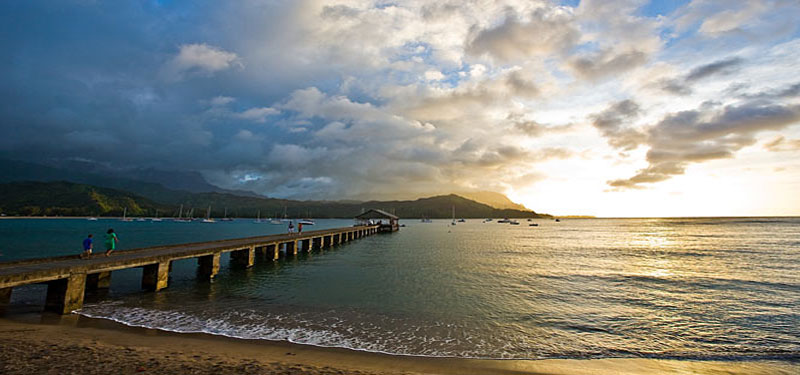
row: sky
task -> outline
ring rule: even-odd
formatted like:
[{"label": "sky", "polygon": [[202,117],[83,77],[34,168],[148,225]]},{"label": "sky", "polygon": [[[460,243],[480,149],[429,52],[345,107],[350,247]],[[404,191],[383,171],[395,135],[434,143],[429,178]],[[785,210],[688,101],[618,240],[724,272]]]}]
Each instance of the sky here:
[{"label": "sky", "polygon": [[405,199],[461,191],[497,191],[541,213],[607,216],[711,216],[800,215],[800,2],[793,0],[598,0],[320,1],[291,0],[193,1],[8,0],[0,3],[0,154],[25,161],[77,160],[95,162],[121,171],[137,168],[196,171],[217,186],[294,199]]}]

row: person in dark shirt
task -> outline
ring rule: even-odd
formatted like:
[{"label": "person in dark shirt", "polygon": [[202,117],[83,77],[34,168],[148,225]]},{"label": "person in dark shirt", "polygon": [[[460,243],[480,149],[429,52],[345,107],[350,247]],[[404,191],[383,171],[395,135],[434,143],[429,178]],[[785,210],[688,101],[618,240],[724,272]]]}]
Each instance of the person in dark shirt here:
[{"label": "person in dark shirt", "polygon": [[92,234],[88,234],[87,238],[83,240],[83,253],[81,254],[81,258],[87,258],[92,255],[93,243],[93,236]]}]

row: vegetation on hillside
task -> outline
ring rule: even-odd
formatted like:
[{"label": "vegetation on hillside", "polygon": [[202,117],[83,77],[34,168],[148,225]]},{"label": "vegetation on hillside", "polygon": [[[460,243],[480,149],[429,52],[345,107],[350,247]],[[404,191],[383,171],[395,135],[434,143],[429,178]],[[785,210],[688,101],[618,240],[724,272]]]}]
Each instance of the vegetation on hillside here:
[{"label": "vegetation on hillside", "polygon": [[195,218],[204,216],[208,207],[212,208],[211,217],[222,217],[227,209],[228,217],[283,217],[284,211],[289,218],[311,217],[318,218],[351,218],[370,208],[378,208],[405,218],[450,218],[455,208],[455,215],[459,218],[508,217],[524,218],[545,217],[532,211],[498,209],[455,195],[438,196],[408,201],[330,202],[324,201],[299,201],[241,196],[223,193],[194,193],[173,191],[160,199],[145,198],[126,191],[65,182],[14,182],[0,185],[0,212],[8,215],[31,216],[121,216],[125,207],[129,216],[154,216],[157,209],[163,217],[177,216],[181,204],[184,214],[193,209]]}]

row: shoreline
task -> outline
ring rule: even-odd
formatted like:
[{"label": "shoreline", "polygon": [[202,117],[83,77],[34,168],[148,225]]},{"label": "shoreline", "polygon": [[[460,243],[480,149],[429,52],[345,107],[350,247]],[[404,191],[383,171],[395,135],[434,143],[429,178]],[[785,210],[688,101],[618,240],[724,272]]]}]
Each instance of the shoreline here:
[{"label": "shoreline", "polygon": [[152,373],[235,374],[239,373],[332,374],[570,374],[787,374],[798,373],[800,364],[776,361],[711,361],[644,359],[636,358],[509,360],[402,356],[339,348],[332,348],[273,341],[241,339],[202,333],[179,333],[129,326],[106,319],[90,318],[74,314],[63,316],[45,313],[28,313],[0,317],[0,372],[5,374],[52,373],[53,366],[62,366],[60,373]]}]

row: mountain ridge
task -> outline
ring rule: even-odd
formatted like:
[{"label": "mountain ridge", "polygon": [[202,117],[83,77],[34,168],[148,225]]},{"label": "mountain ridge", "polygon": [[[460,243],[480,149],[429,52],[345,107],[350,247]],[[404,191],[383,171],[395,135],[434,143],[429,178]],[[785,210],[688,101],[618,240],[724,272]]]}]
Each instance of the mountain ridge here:
[{"label": "mountain ridge", "polygon": [[0,212],[7,215],[31,216],[35,215],[90,216],[120,216],[126,206],[130,216],[154,216],[157,209],[164,216],[176,216],[181,205],[185,211],[194,208],[203,213],[211,205],[211,217],[221,217],[225,215],[239,217],[281,217],[285,211],[287,217],[298,218],[304,217],[327,218],[351,218],[372,207],[393,213],[402,218],[450,218],[454,207],[458,218],[510,217],[527,218],[551,217],[531,211],[499,209],[452,194],[405,201],[370,201],[358,203],[345,203],[310,201],[298,201],[270,198],[244,197],[221,193],[183,193],[179,199],[167,202],[153,200],[127,191],[62,181],[54,182],[15,182],[0,184],[3,199],[0,203]]}]

